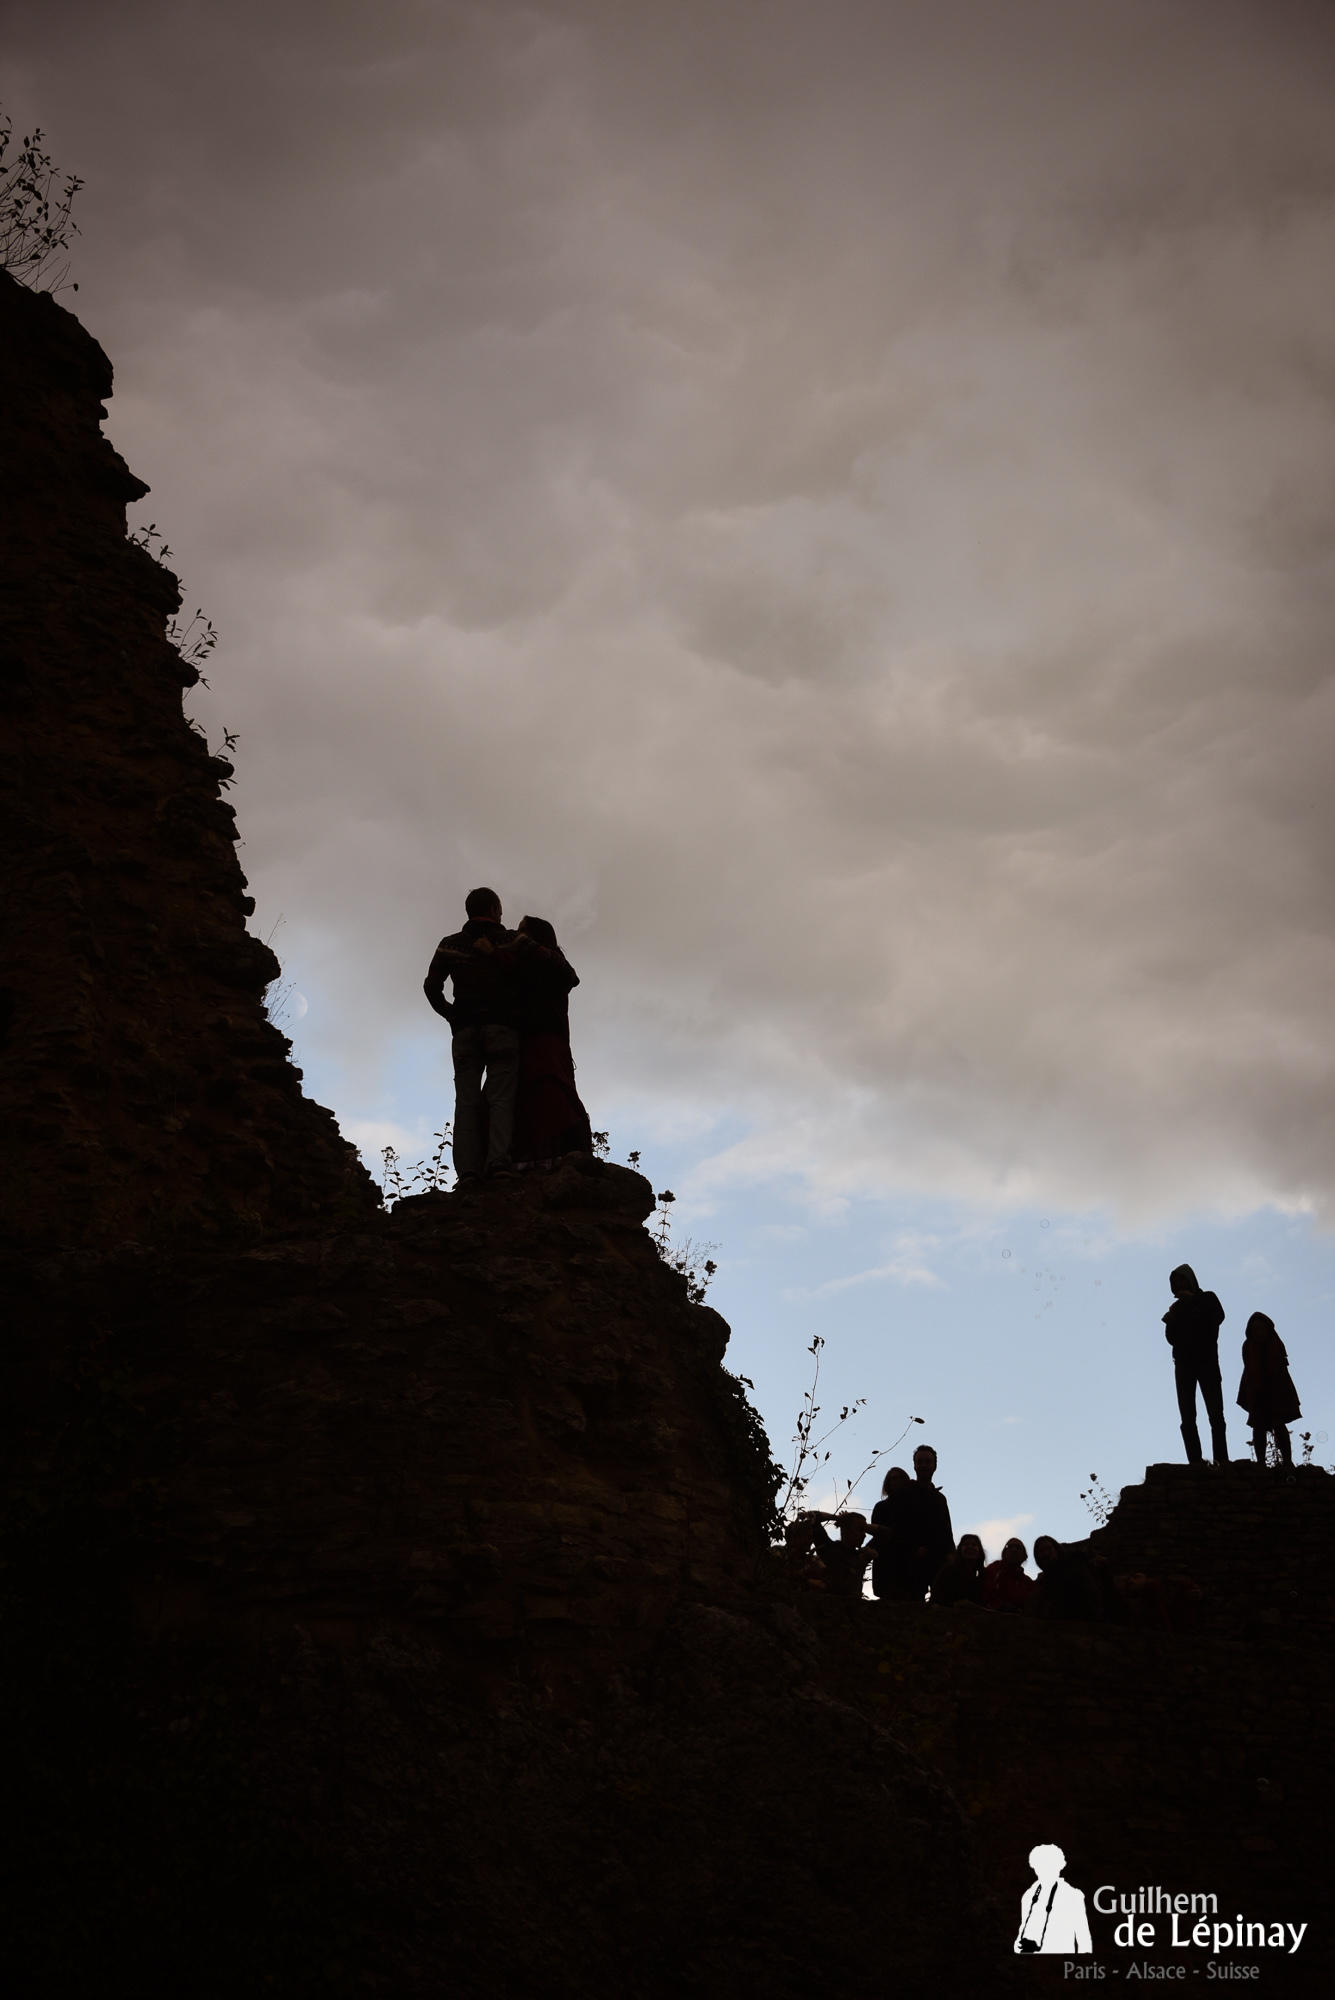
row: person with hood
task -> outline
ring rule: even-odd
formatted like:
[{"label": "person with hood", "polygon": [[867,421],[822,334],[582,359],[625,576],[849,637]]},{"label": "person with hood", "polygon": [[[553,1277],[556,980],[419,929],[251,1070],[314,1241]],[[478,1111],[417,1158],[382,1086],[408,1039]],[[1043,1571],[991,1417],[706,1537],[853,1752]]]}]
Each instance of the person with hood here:
[{"label": "person with hood", "polygon": [[568,995],[580,980],[559,946],[552,923],[526,914],[519,925],[515,949],[520,954],[517,972],[522,1008],[518,1090],[516,1099],[512,1157],[518,1166],[541,1166],[573,1153],[593,1154],[589,1116],[578,1094],[570,1042]]},{"label": "person with hood", "polygon": [[1302,1416],[1298,1398],[1288,1367],[1286,1349],[1271,1319],[1263,1313],[1253,1312],[1247,1323],[1242,1351],[1243,1372],[1237,1396],[1238,1403],[1248,1414],[1253,1446],[1258,1464],[1265,1465],[1267,1432],[1274,1434],[1281,1464],[1290,1467],[1293,1461],[1287,1424]]},{"label": "person with hood", "polygon": [[1191,1267],[1183,1263],[1172,1271],[1169,1278],[1175,1301],[1164,1315],[1165,1337],[1172,1349],[1182,1434],[1189,1464],[1204,1463],[1196,1412],[1196,1390],[1200,1390],[1210,1424],[1213,1462],[1220,1467],[1228,1464],[1228,1453],[1218,1352],[1218,1330],[1226,1315],[1216,1294],[1202,1291]]}]

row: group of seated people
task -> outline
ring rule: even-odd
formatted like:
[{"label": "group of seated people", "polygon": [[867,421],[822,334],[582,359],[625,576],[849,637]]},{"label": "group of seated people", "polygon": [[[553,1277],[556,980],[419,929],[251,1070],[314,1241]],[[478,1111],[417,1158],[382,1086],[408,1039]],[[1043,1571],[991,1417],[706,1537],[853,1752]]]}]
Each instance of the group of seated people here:
[{"label": "group of seated people", "polygon": [[812,1588],[860,1600],[869,1565],[873,1595],[880,1599],[947,1605],[969,1602],[987,1610],[1065,1620],[1102,1620],[1172,1626],[1191,1623],[1200,1591],[1186,1578],[1113,1577],[1107,1562],[1085,1543],[1061,1544],[1049,1536],[1039,1536],[1033,1545],[1038,1578],[1026,1574],[1027,1548],[1017,1536],[1006,1541],[999,1559],[989,1563],[981,1539],[971,1531],[954,1540],[946,1497],[935,1485],[936,1452],[925,1445],[914,1454],[914,1477],[898,1466],[890,1468],[870,1520],[859,1513],[810,1511],[799,1515],[785,1530],[785,1559],[790,1571]]}]

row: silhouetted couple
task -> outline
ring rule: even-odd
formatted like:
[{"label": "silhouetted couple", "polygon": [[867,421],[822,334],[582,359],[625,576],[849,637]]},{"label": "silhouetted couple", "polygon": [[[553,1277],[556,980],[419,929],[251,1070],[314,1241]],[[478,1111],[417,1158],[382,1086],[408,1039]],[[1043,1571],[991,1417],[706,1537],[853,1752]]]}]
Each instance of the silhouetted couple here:
[{"label": "silhouetted couple", "polygon": [[[493,890],[479,887],[466,896],[466,926],[440,941],[423,984],[430,1006],[451,1024],[455,1089],[453,1160],[459,1186],[466,1186],[483,1176],[512,1176],[516,1166],[540,1165],[570,1153],[592,1153],[591,1125],[576,1088],[569,1038],[568,995],[579,979],[559,947],[553,926],[544,919],[525,916],[516,932],[503,928],[501,902]],[[453,980],[454,1001],[444,1000],[445,979]]]},{"label": "silhouetted couple", "polygon": [[938,1459],[933,1448],[923,1445],[913,1453],[914,1478],[901,1467],[892,1467],[884,1477],[881,1499],[873,1509],[870,1525],[876,1551],[872,1568],[872,1586],[876,1597],[922,1602],[941,1566],[954,1552],[955,1544],[946,1495],[933,1483]]},{"label": "silhouetted couple", "polygon": [[[1165,1335],[1172,1349],[1182,1434],[1189,1464],[1204,1462],[1196,1415],[1196,1393],[1199,1388],[1210,1425],[1214,1464],[1227,1465],[1228,1455],[1217,1334],[1226,1314],[1216,1294],[1202,1291],[1191,1267],[1183,1264],[1169,1275],[1175,1302],[1164,1315]],[[1268,1315],[1254,1311],[1247,1323],[1242,1351],[1243,1373],[1236,1401],[1248,1414],[1256,1460],[1265,1463],[1267,1435],[1274,1435],[1281,1464],[1291,1464],[1291,1445],[1286,1425],[1302,1415],[1283,1343]]]}]

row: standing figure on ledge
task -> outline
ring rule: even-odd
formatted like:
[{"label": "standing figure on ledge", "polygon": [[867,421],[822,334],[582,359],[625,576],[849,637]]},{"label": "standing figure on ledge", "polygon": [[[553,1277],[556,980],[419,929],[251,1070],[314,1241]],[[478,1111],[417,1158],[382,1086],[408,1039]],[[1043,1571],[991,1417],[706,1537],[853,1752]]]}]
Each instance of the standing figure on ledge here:
[{"label": "standing figure on ledge", "polygon": [[547,920],[527,915],[521,921],[516,945],[521,1005],[521,1041],[512,1156],[517,1165],[534,1166],[553,1162],[570,1153],[593,1153],[590,1120],[578,1094],[570,1042],[568,1002],[570,992],[580,980],[559,946],[554,928]]},{"label": "standing figure on ledge", "polygon": [[894,1466],[887,1471],[882,1484],[882,1498],[874,1505],[869,1526],[873,1537],[872,1590],[877,1599],[908,1600],[913,1594],[913,1549],[909,1540],[911,1528],[909,1520],[911,1479],[905,1468]]},{"label": "standing figure on ledge", "polygon": [[1190,1266],[1183,1264],[1169,1274],[1175,1302],[1164,1315],[1165,1336],[1172,1349],[1183,1440],[1189,1464],[1204,1462],[1196,1415],[1196,1392],[1199,1387],[1210,1424],[1213,1462],[1220,1467],[1229,1463],[1218,1352],[1218,1330],[1226,1315],[1215,1293],[1202,1291]]},{"label": "standing figure on ledge", "polygon": [[[463,929],[440,940],[423,985],[430,1006],[451,1025],[455,1094],[453,1157],[459,1187],[475,1184],[484,1171],[490,1176],[512,1177],[511,1147],[520,1059],[521,1000],[514,972],[514,933],[502,928],[500,899],[492,889],[484,887],[470,891],[465,902],[467,921]],[[445,979],[454,981],[454,1002],[444,1001]]]},{"label": "standing figure on ledge", "polygon": [[1286,1425],[1301,1416],[1298,1396],[1289,1371],[1285,1346],[1269,1316],[1254,1311],[1247,1323],[1242,1351],[1243,1373],[1236,1399],[1248,1414],[1257,1463],[1265,1465],[1267,1432],[1274,1434],[1281,1465],[1292,1466],[1291,1443]]},{"label": "standing figure on ledge", "polygon": [[921,1604],[941,1564],[954,1552],[955,1544],[947,1498],[933,1482],[938,1460],[934,1448],[922,1444],[913,1454],[914,1477],[907,1489],[906,1511],[910,1562],[911,1596]]}]

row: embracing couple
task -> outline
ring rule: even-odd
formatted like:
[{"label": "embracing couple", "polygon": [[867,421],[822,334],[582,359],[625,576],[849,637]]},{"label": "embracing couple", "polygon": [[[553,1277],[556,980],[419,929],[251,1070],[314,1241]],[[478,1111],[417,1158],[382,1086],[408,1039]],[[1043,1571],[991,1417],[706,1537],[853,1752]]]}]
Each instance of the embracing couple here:
[{"label": "embracing couple", "polygon": [[[479,887],[466,896],[466,926],[440,941],[423,984],[430,1006],[451,1025],[455,1089],[453,1156],[458,1185],[465,1186],[483,1176],[511,1176],[517,1167],[545,1164],[571,1152],[592,1153],[590,1122],[576,1090],[569,1039],[568,995],[579,979],[559,947],[552,924],[526,915],[515,932],[503,927],[501,902],[493,890]],[[454,1001],[444,1000],[444,980],[453,980]]]}]

